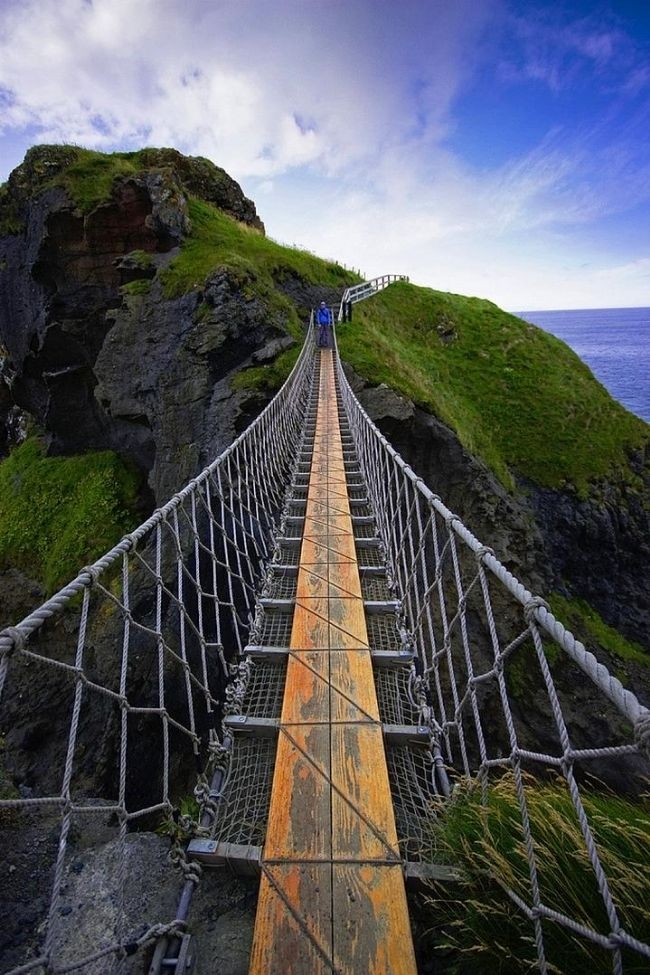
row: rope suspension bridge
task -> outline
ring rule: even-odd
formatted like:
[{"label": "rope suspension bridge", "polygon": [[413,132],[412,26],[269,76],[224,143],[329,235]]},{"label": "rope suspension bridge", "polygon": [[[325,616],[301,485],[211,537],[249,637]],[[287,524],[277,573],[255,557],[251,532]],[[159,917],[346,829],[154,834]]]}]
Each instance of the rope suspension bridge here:
[{"label": "rope suspension bridge", "polygon": [[[454,865],[435,853],[435,824],[466,781],[474,781],[487,816],[492,786],[507,778],[512,784],[526,883],[505,885],[513,909],[524,921],[536,971],[552,971],[546,944],[551,926],[605,955],[613,972],[650,970],[650,949],[623,916],[585,795],[585,777],[612,763],[649,771],[650,712],[554,618],[544,600],[528,591],[413,472],[371,422],[349,387],[336,348],[317,349],[313,317],[291,377],[256,421],[220,456],[132,533],[26,618],[0,633],[0,705],[5,733],[26,709],[38,710],[38,688],[56,690],[61,759],[28,794],[0,799],[0,816],[56,827],[57,843],[50,876],[49,904],[35,936],[34,951],[10,972],[190,972],[192,968],[191,907],[203,871],[220,866],[261,877],[249,973],[416,973],[405,883],[427,880],[452,887],[458,878]],[[122,849],[130,834],[158,819],[178,824],[177,793],[190,781],[199,807],[191,822],[182,816],[190,840],[174,846],[179,891],[175,916],[152,917],[147,929],[135,931],[117,890],[115,916],[93,946],[61,934],[61,907],[76,837],[110,814]],[[600,904],[599,925],[557,907],[545,884],[529,802],[538,782],[561,782]],[[567,716],[567,686],[587,680],[610,718],[603,741],[583,742]],[[522,665],[535,679],[536,722],[527,724],[511,676]],[[351,307],[397,279],[389,275],[345,292],[339,321]],[[99,715],[105,735],[92,736]],[[563,680],[554,677],[559,655]]]}]

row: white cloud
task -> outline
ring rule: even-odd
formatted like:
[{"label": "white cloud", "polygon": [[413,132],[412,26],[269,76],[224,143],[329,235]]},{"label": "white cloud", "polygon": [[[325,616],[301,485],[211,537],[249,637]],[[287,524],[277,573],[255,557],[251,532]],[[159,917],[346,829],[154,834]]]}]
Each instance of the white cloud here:
[{"label": "white cloud", "polygon": [[[578,239],[568,231],[649,198],[650,167],[640,161],[648,110],[613,140],[597,130],[551,129],[544,140],[491,171],[471,168],[446,148],[460,95],[471,87],[474,67],[486,56],[483,41],[488,31],[490,56],[495,55],[495,23],[509,23],[504,0],[427,0],[221,0],[141,0],[135,5],[125,0],[2,0],[0,11],[0,91],[4,105],[0,126],[6,141],[28,126],[33,141],[71,142],[104,149],[167,145],[212,159],[240,181],[255,201],[272,237],[311,249],[369,273],[405,272],[421,284],[488,296],[507,306],[548,307],[551,301],[593,304],[588,293],[605,294],[597,274],[577,268],[571,252]],[[516,20],[520,52],[503,69],[511,72],[510,83],[533,75],[559,89],[570,75],[569,51],[598,68],[615,58],[614,35],[582,24],[560,33],[549,25],[538,35]],[[620,261],[612,260],[610,282],[636,296],[641,286],[634,275],[613,270]],[[552,38],[562,41],[553,55]]]},{"label": "white cloud", "polygon": [[[211,156],[236,176],[280,173],[302,164],[319,162],[325,171],[338,172],[347,165],[377,151],[384,139],[398,140],[418,123],[428,135],[441,127],[463,71],[462,41],[483,23],[488,11],[473,15],[469,0],[456,3],[451,11],[439,0],[427,8],[414,0],[396,6],[364,0],[360,2],[287,0],[231,0],[217,4],[191,0],[183,4],[169,0],[142,0],[136,5],[120,0],[10,0],[4,4],[0,46],[0,87],[12,95],[1,123],[4,130],[30,123],[41,127],[43,139],[78,142],[99,147],[130,143],[170,144]],[[416,34],[403,31],[409,22]]]}]

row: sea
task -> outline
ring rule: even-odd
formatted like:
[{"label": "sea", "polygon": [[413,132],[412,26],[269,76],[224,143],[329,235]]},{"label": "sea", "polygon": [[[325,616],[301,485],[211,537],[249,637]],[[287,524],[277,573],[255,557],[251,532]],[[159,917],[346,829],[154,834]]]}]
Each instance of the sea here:
[{"label": "sea", "polygon": [[622,405],[646,421],[650,423],[650,307],[637,308],[621,308],[541,311],[522,311],[515,314],[561,339],[589,366],[593,374]]}]

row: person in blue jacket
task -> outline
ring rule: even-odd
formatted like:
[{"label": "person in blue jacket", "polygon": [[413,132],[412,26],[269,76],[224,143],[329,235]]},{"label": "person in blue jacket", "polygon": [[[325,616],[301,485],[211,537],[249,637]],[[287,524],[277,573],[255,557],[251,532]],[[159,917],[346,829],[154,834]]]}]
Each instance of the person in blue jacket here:
[{"label": "person in blue jacket", "polygon": [[325,348],[330,346],[330,330],[332,323],[332,315],[331,311],[327,306],[325,301],[321,301],[319,308],[316,315],[316,321],[319,327],[318,332],[318,347]]}]

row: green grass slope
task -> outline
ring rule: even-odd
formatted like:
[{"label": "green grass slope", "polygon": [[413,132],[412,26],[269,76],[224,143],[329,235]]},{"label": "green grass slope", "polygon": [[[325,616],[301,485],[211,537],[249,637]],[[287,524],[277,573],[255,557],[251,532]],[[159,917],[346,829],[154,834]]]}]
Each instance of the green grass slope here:
[{"label": "green grass slope", "polygon": [[[337,327],[341,355],[370,383],[387,383],[450,426],[466,448],[485,462],[510,489],[517,474],[547,487],[573,486],[582,493],[590,482],[622,470],[629,481],[628,453],[643,448],[650,436],[649,426],[616,403],[583,362],[560,340],[485,301],[400,283],[355,306],[354,322]],[[285,276],[295,276],[310,284],[343,288],[356,278],[338,264],[324,261],[305,251],[284,247],[199,200],[190,200],[192,232],[178,256],[163,273],[165,293],[171,297],[196,287],[220,264],[239,278],[244,294],[261,296],[271,307],[288,299],[276,289]],[[236,384],[274,390],[284,380],[295,358],[296,352],[285,354],[280,362],[241,373]],[[302,325],[289,313],[289,328],[297,338]]]},{"label": "green grass slope", "polygon": [[190,197],[189,211],[192,227],[191,234],[184,243],[179,255],[163,273],[165,292],[168,297],[174,297],[200,285],[217,266],[223,265],[240,275],[244,292],[251,291],[253,282],[266,298],[285,277],[298,278],[308,284],[344,288],[359,281],[357,276],[337,263],[323,260],[307,251],[280,245],[251,227],[239,222],[210,204]]},{"label": "green grass slope", "polygon": [[[592,482],[622,473],[629,484],[635,482],[628,463],[630,453],[647,447],[650,427],[614,401],[578,357],[561,341],[486,301],[400,283],[355,306],[354,321],[337,328],[341,354],[369,383],[386,383],[450,426],[466,449],[478,457],[512,490],[516,475],[551,488],[570,486],[585,494]],[[244,296],[264,301],[270,311],[282,309],[289,332],[300,338],[304,327],[280,285],[288,278],[328,288],[342,288],[360,279],[336,262],[322,260],[307,251],[281,246],[252,227],[240,223],[207,201],[189,196],[190,233],[171,264],[159,272],[166,298],[201,288],[207,277],[221,266],[238,281]],[[114,180],[131,176],[162,161],[169,170],[168,149],[106,154],[73,147],[40,147],[42,152],[31,151],[26,191],[37,192],[51,185],[61,185],[85,213],[109,197]],[[287,376],[297,353],[294,349],[273,364],[246,371],[235,380],[239,386],[258,387],[270,394]],[[181,158],[183,166],[199,165],[203,179],[207,161]]]},{"label": "green grass slope", "polygon": [[338,327],[340,353],[365,379],[390,385],[453,428],[462,444],[486,463],[509,488],[516,473],[543,486],[556,488],[571,485],[584,492],[589,482],[624,470],[629,481],[628,454],[645,446],[650,438],[650,426],[620,406],[594,377],[588,368],[563,342],[486,301],[398,283],[355,307],[353,322]]},{"label": "green grass slope", "polygon": [[[650,436],[649,426],[616,403],[583,362],[560,340],[485,301],[400,283],[355,306],[354,322],[337,327],[341,355],[370,383],[386,383],[438,417],[454,430],[462,444],[492,469],[507,487],[513,488],[515,473],[546,487],[572,486],[583,493],[590,482],[623,471],[629,482],[629,452],[643,448]],[[169,268],[162,272],[165,292],[170,298],[198,286],[219,264],[238,277],[244,294],[261,296],[271,308],[288,300],[276,287],[288,275],[310,284],[343,288],[357,279],[338,264],[321,260],[308,252],[284,247],[203,202],[190,199],[192,233]],[[296,351],[284,354],[280,362],[244,372],[235,380],[238,386],[258,386],[268,392],[279,387],[295,360]],[[289,329],[298,338],[303,324],[288,314]]]},{"label": "green grass slope", "polygon": [[[527,904],[531,901],[530,871],[516,783],[512,774],[505,774],[485,791],[477,780],[460,780],[450,800],[442,800],[432,836],[432,860],[452,864],[460,876],[457,886],[435,884],[427,897],[427,940],[435,952],[437,973],[510,975],[538,971],[532,925],[505,892],[510,889]],[[562,779],[539,782],[526,775],[524,782],[527,810],[534,845],[540,900],[549,908],[606,937],[611,928],[570,795]],[[646,942],[650,937],[650,913],[646,910],[650,893],[650,806],[646,795],[637,803],[600,789],[594,783],[581,788],[581,797],[621,923],[631,936]],[[611,973],[612,953],[548,919],[543,925],[544,948],[549,971],[559,975]],[[624,972],[639,975],[647,971],[647,959],[624,948]]]},{"label": "green grass slope", "polygon": [[138,495],[141,484],[141,475],[125,465],[116,454],[108,451],[69,457],[46,457],[39,439],[32,436],[13,451],[0,465],[0,569],[16,566],[43,583],[48,593],[54,592],[85,564],[91,563],[109,549],[139,522]]}]

